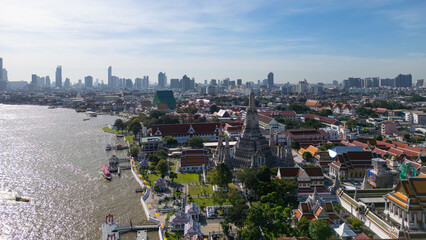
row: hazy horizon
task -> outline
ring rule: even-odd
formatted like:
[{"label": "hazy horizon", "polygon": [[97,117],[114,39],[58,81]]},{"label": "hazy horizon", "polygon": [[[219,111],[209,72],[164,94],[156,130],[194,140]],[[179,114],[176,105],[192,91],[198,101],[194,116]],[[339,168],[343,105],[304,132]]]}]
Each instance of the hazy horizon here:
[{"label": "hazy horizon", "polygon": [[157,82],[158,72],[166,72],[168,79],[181,77],[185,74],[199,82],[212,79],[241,79],[245,82],[265,79],[270,71],[274,73],[276,83],[290,82],[295,83],[306,78],[310,83],[320,82],[329,83],[333,80],[341,81],[350,77],[370,77],[393,78],[400,74],[413,74],[413,81],[426,78],[426,47],[423,40],[426,36],[426,2],[418,1],[319,1],[208,1],[92,1],[88,2],[80,0],[63,2],[44,0],[38,1],[20,0],[0,2],[0,55],[3,59],[3,65],[8,71],[9,81],[31,81],[31,74],[42,76],[49,75],[53,83],[57,64],[61,65],[63,81],[67,76],[74,83],[88,75],[107,83],[107,67],[112,66],[114,76],[133,79],[149,75],[151,83]]}]

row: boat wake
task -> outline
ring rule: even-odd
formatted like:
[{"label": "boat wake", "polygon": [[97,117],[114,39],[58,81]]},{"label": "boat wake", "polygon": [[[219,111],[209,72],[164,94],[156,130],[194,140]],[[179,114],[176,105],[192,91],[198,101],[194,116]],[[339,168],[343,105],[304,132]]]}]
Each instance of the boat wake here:
[{"label": "boat wake", "polygon": [[15,192],[10,190],[0,190],[0,199],[11,200],[15,200],[18,195],[19,194]]}]

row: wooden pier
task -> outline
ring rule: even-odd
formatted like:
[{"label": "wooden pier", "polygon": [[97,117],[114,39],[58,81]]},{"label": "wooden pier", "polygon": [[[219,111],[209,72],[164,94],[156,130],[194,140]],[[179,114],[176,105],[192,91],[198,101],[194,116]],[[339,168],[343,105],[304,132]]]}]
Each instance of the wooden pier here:
[{"label": "wooden pier", "polygon": [[119,240],[120,238],[120,233],[123,233],[133,231],[143,230],[154,229],[158,230],[160,226],[159,224],[136,225],[132,225],[130,221],[130,226],[119,227],[118,224],[113,221],[113,215],[109,214],[106,218],[106,222],[102,224],[102,239],[105,240]]}]

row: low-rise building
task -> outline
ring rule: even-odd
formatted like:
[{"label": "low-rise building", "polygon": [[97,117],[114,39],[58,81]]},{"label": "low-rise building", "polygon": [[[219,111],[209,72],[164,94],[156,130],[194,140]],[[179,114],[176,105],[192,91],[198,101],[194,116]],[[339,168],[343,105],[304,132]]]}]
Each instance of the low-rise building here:
[{"label": "low-rise building", "polygon": [[140,145],[143,152],[154,152],[158,151],[158,149],[162,148],[164,144],[163,139],[162,137],[145,137],[140,139]]},{"label": "low-rise building", "polygon": [[328,165],[330,166],[329,171],[331,176],[341,176],[347,178],[358,178],[363,179],[366,170],[372,167],[372,163],[371,159],[380,157],[375,152],[369,151],[352,151],[350,152],[342,152],[341,154],[337,154],[334,161]]},{"label": "low-rise building", "polygon": [[397,130],[397,128],[398,124],[394,122],[390,121],[384,121],[386,122],[382,122],[381,127],[381,135],[383,136],[387,135],[391,135],[395,133]]},{"label": "low-rise building", "polygon": [[297,220],[298,221],[304,218],[312,221],[317,220],[322,220],[326,221],[329,225],[333,226],[337,226],[341,222],[339,217],[334,211],[333,205],[331,201],[324,201],[323,199],[319,199],[315,190],[304,202],[300,202],[298,208],[292,211]]},{"label": "low-rise building", "polygon": [[283,168],[279,168],[277,173],[277,177],[281,179],[288,179],[297,181],[298,187],[297,192],[299,199],[306,199],[307,197],[315,192],[320,196],[329,196],[331,192],[328,192],[324,186],[324,182],[325,180],[322,169],[318,167],[301,168],[297,167],[287,167]]},{"label": "low-rise building", "polygon": [[183,150],[181,156],[180,167],[180,171],[183,172],[202,172],[204,167],[205,168],[208,166],[209,162],[209,157],[208,152],[207,150],[197,149],[192,149],[188,150]]},{"label": "low-rise building", "polygon": [[223,125],[220,123],[188,123],[184,124],[152,124],[152,136],[162,136],[160,137],[171,136],[176,138],[179,143],[184,143],[188,141],[192,136],[199,136],[203,139],[208,137],[210,141],[217,141],[219,129]]}]

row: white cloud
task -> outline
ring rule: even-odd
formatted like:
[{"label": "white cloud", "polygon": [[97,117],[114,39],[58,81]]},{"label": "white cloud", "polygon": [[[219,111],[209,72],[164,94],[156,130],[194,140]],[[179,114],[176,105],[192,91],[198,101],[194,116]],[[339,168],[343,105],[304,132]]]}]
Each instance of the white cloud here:
[{"label": "white cloud", "polygon": [[[71,0],[65,1],[43,0],[3,0],[0,4],[0,53],[9,72],[10,80],[28,80],[32,73],[53,76],[56,65],[63,65],[63,74],[75,81],[89,74],[102,79],[106,78],[106,68],[112,64],[117,75],[132,78],[148,74],[153,78],[160,71],[166,71],[170,77],[179,77],[186,73],[200,79],[222,77],[232,77],[252,80],[263,79],[269,71],[274,71],[284,81],[296,81],[306,77],[313,80],[342,79],[360,72],[370,75],[385,76],[388,72],[392,77],[394,69],[406,70],[424,76],[426,74],[420,65],[426,62],[420,57],[415,60],[358,58],[316,55],[304,55],[312,49],[319,48],[318,39],[311,37],[309,33],[302,37],[289,34],[285,37],[267,36],[258,33],[280,19],[285,17],[319,11],[324,12],[350,8],[357,4],[365,8],[374,8],[384,3],[380,1],[365,1],[336,5],[336,1],[272,1],[268,0],[256,1],[197,1],[183,0],[153,1],[125,0],[121,1],[105,0]],[[417,22],[420,16],[412,17],[401,14],[399,19],[404,22]]]}]

